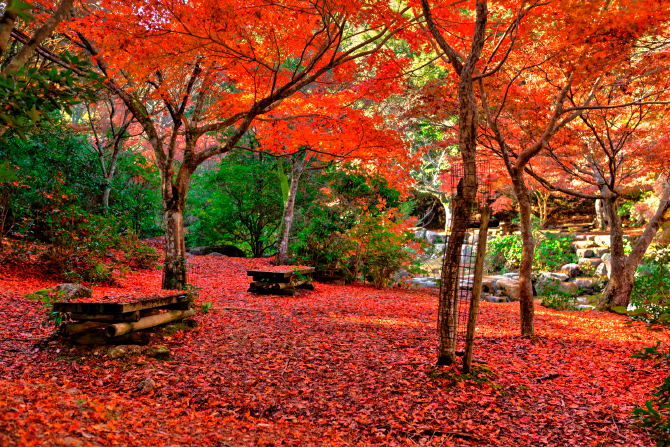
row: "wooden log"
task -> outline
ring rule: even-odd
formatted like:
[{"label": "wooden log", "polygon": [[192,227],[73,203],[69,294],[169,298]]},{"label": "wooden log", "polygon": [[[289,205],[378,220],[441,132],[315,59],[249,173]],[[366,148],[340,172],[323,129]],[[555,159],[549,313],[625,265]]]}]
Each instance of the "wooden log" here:
[{"label": "wooden log", "polygon": [[487,240],[488,224],[492,211],[489,206],[485,206],[482,211],[481,216],[481,226],[479,230],[479,237],[476,254],[472,293],[470,304],[467,327],[465,345],[465,350],[462,370],[464,374],[469,374],[471,370],[472,359],[473,355],[475,331],[478,311],[480,303],[483,273],[483,267]]},{"label": "wooden log", "polygon": [[90,331],[92,330],[106,327],[109,323],[104,322],[86,321],[87,322],[75,323],[62,323],[59,327],[59,331],[61,335],[68,336],[74,335],[76,334]]},{"label": "wooden log", "polygon": [[75,313],[71,313],[70,316],[73,320],[84,321],[116,322],[120,322],[127,321],[135,322],[140,319],[140,315],[139,311],[136,311],[128,313],[115,315],[113,314],[95,314]]},{"label": "wooden log", "polygon": [[107,336],[111,338],[131,332],[149,328],[174,321],[189,317],[195,315],[195,310],[190,309],[185,311],[176,310],[163,313],[142,318],[137,322],[130,322],[118,323],[107,326],[105,330]]},{"label": "wooden log", "polygon": [[70,339],[73,343],[86,345],[99,344],[129,344],[146,345],[150,343],[151,339],[151,334],[144,332],[132,332],[113,338],[109,338],[104,330],[97,330],[97,331],[78,334],[71,336]]},{"label": "wooden log", "polygon": [[[147,309],[140,311],[140,318],[143,318],[148,316],[160,314],[160,310],[158,309]],[[140,321],[138,320],[140,319],[136,320],[134,321]]]}]

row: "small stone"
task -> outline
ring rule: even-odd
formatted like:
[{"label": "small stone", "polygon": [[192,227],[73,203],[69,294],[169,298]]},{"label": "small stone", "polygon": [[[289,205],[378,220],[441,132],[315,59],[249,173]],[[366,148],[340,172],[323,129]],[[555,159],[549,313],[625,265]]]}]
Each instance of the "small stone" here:
[{"label": "small stone", "polygon": [[170,351],[167,347],[161,346],[154,346],[148,348],[145,353],[146,356],[158,359],[159,360],[172,360],[172,355]]},{"label": "small stone", "polygon": [[63,440],[64,445],[70,447],[79,447],[83,445],[83,441],[70,437],[65,437]]},{"label": "small stone", "polygon": [[135,345],[120,345],[118,346],[110,347],[107,352],[107,357],[112,360],[128,356],[142,353],[143,349],[141,346]]},{"label": "small stone", "polygon": [[139,392],[144,393],[148,393],[156,389],[156,384],[154,380],[150,378],[148,378],[138,384],[137,389]]},{"label": "small stone", "polygon": [[595,306],[582,304],[578,304],[580,305],[575,306],[576,309],[581,311],[590,310],[594,310],[595,308]]}]

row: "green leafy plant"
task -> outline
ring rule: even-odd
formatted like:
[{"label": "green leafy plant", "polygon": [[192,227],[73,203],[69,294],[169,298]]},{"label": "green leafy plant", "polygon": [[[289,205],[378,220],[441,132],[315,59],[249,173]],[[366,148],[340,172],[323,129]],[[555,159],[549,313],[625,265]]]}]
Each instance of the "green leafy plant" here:
[{"label": "green leafy plant", "polygon": [[[628,310],[623,307],[613,308],[614,311],[628,315],[627,325],[632,325],[637,321],[642,321],[646,323],[646,330],[655,333],[659,339],[654,346],[648,347],[637,351],[631,356],[635,358],[653,361],[656,369],[667,368],[670,363],[670,298],[668,294],[657,291],[644,300],[636,303],[634,310]],[[661,384],[656,387],[651,399],[645,401],[644,405],[633,410],[637,426],[647,429],[651,439],[655,441],[657,447],[670,447],[670,375]]]},{"label": "green leafy plant", "polygon": [[575,310],[574,299],[574,295],[569,293],[562,289],[560,281],[554,278],[546,278],[540,296],[542,299],[542,305],[545,307],[560,311]]},{"label": "green leafy plant", "polygon": [[40,289],[25,296],[29,299],[40,302],[42,307],[46,313],[49,320],[53,322],[56,329],[61,323],[69,318],[67,313],[53,311],[53,304],[62,300],[63,293],[54,291],[49,289]]},{"label": "green leafy plant", "polygon": [[200,312],[203,314],[207,314],[211,309],[213,305],[212,302],[205,302],[207,303],[203,303],[200,307]]}]

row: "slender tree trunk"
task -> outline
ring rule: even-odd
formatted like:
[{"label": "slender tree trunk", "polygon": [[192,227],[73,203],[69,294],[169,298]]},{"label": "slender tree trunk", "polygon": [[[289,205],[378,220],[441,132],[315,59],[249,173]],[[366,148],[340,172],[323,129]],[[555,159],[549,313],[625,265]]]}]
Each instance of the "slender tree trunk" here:
[{"label": "slender tree trunk", "polygon": [[187,286],[186,261],[186,252],[184,236],[183,216],[189,179],[185,176],[181,178],[181,183],[176,185],[172,183],[171,171],[167,167],[167,173],[162,173],[163,218],[165,229],[165,252],[164,271],[162,288],[170,290],[184,290]]},{"label": "slender tree trunk", "polygon": [[535,335],[534,328],[534,301],[531,276],[534,253],[534,240],[532,232],[531,217],[531,210],[532,206],[529,191],[525,184],[523,176],[519,171],[514,171],[512,177],[512,181],[515,194],[519,204],[520,222],[520,227],[522,239],[522,253],[519,270],[519,291],[520,309],[521,335],[525,337],[532,337]]},{"label": "slender tree trunk", "polygon": [[288,250],[289,237],[293,222],[295,202],[300,178],[306,167],[309,154],[305,154],[302,160],[292,162],[292,172],[290,185],[286,202],[284,208],[281,229],[281,235],[277,253],[277,265],[283,265],[287,263],[289,255]]},{"label": "slender tree trunk", "polygon": [[600,231],[605,231],[607,228],[607,214],[604,209],[603,204],[601,199],[596,199],[595,203],[596,217],[596,225]]},{"label": "slender tree trunk", "polygon": [[111,192],[111,187],[109,187],[107,183],[104,188],[102,196],[101,201],[102,210],[103,214],[107,214],[109,209],[109,200]]}]

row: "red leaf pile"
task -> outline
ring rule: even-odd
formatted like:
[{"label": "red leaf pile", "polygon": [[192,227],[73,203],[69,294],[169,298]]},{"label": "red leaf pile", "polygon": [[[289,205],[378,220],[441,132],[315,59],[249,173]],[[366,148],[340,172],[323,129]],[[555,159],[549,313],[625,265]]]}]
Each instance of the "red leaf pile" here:
[{"label": "red leaf pile", "polygon": [[[169,362],[138,356],[112,361],[106,358],[106,347],[72,347],[63,342],[41,339],[51,332],[39,303],[22,298],[24,293],[56,284],[26,269],[0,269],[0,445],[343,445],[650,445],[645,434],[630,429],[629,415],[667,374],[629,356],[634,349],[652,344],[651,335],[622,326],[623,317],[599,312],[557,312],[536,308],[536,326],[540,339],[535,343],[518,337],[518,305],[482,303],[474,361],[484,363],[496,374],[491,382],[453,381],[443,378],[435,366],[437,296],[433,290],[377,289],[366,286],[334,286],[317,283],[315,292],[303,292],[295,297],[256,296],[246,293],[249,282],[246,269],[269,269],[267,260],[202,257],[189,259],[200,267],[191,280],[201,287],[201,301],[214,303],[209,314],[199,315],[200,328],[189,332],[179,332],[162,342],[175,356]],[[121,288],[95,287],[94,299],[116,295],[139,297],[159,293],[161,271],[143,271],[127,275]],[[137,386],[150,377],[157,387],[144,392]]]}]

